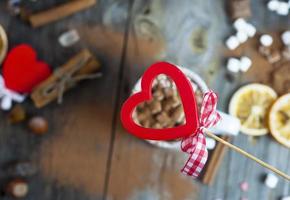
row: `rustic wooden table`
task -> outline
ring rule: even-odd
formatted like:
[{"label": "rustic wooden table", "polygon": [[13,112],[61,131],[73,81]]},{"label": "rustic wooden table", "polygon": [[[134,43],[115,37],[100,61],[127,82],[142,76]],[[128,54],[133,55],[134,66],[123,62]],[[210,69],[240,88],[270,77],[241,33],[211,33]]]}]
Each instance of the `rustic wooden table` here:
[{"label": "rustic wooden table", "polygon": [[[203,185],[199,182],[183,176],[179,171],[186,159],[183,153],[154,147],[126,133],[121,126],[119,118],[120,105],[130,93],[130,89],[147,66],[157,60],[167,60],[191,69],[200,74],[212,88],[218,92],[220,97],[219,109],[226,111],[229,98],[235,89],[247,80],[242,77],[236,77],[233,82],[225,78],[224,53],[223,40],[233,31],[225,11],[224,1],[204,0],[169,1],[161,0],[156,1],[134,0],[104,0],[99,2],[93,8],[44,27],[33,29],[18,18],[11,16],[7,10],[5,1],[0,1],[0,22],[5,28],[8,34],[10,48],[19,43],[28,43],[37,49],[40,58],[46,61],[55,69],[83,47],[87,47],[101,60],[103,76],[101,79],[83,82],[76,88],[65,94],[63,105],[53,103],[40,110],[34,108],[30,99],[23,104],[30,115],[42,115],[49,119],[49,133],[42,137],[31,134],[24,124],[10,125],[7,121],[7,113],[0,112],[0,166],[15,160],[33,160],[39,167],[39,174],[29,179],[30,191],[27,200],[40,199],[63,200],[110,199],[119,200],[196,199],[206,200],[215,199],[225,199],[234,200],[243,197],[250,199],[277,199],[290,193],[290,183],[280,178],[276,189],[268,189],[263,183],[264,175],[269,171],[233,151],[228,151],[222,163],[214,184],[210,186]],[[283,147],[267,136],[256,139],[249,138],[240,134],[231,141],[236,145],[290,174],[290,150]],[[285,30],[290,22],[289,17],[280,17],[265,8],[266,0],[253,0],[251,4],[253,13],[251,20],[260,32]],[[70,48],[64,48],[59,45],[57,39],[61,33],[72,28],[78,29],[82,41]],[[60,3],[56,0],[48,0],[28,3],[34,12]],[[246,45],[234,53],[254,56],[253,47]],[[10,178],[1,167],[0,168],[0,186],[4,186]],[[247,181],[250,186],[249,191],[243,192],[238,188],[241,181]],[[3,195],[2,199],[11,199]],[[259,67],[260,62],[252,68]]]}]

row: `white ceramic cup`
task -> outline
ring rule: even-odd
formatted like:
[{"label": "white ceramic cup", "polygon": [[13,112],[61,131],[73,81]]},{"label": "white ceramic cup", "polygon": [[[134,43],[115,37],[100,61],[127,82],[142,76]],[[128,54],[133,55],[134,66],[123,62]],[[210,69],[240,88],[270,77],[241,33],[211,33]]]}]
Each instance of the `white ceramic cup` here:
[{"label": "white ceramic cup", "polygon": [[[230,115],[220,111],[218,111],[222,118],[215,126],[208,130],[216,134],[223,135],[234,135],[232,136],[238,135],[240,128],[240,121],[236,118]],[[197,74],[190,70],[185,68],[179,67],[180,70],[191,80],[197,85],[202,92],[203,93],[207,92],[209,89],[204,80]],[[180,142],[178,141],[162,141],[146,140],[150,143],[157,146],[164,148],[175,149],[179,149],[180,147]],[[133,93],[139,92],[141,89],[141,80],[140,78],[134,86],[132,92]]]},{"label": "white ceramic cup", "polygon": [[8,47],[8,41],[6,33],[3,27],[0,24],[0,38],[1,42],[2,46],[1,44],[0,55],[0,65],[1,65],[6,56]]}]

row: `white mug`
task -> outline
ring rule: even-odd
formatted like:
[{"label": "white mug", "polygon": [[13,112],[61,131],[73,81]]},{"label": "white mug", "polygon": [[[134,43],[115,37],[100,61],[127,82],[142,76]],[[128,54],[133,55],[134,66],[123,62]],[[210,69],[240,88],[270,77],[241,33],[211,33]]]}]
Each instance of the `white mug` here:
[{"label": "white mug", "polygon": [[[221,120],[214,126],[208,130],[216,134],[223,135],[230,135],[235,136],[239,134],[240,127],[241,125],[239,119],[223,112],[219,111],[218,111],[221,116]],[[203,94],[204,93],[208,91],[209,91],[209,89],[204,80],[197,74],[190,70],[185,68],[179,67],[180,70],[191,80],[199,87]],[[154,145],[165,148],[176,149],[180,148],[180,142],[174,141],[160,141],[146,140],[149,142]],[[139,79],[133,88],[132,93],[140,92],[141,88],[141,79]],[[208,138],[207,137],[208,142],[207,143],[209,144],[214,142]]]}]

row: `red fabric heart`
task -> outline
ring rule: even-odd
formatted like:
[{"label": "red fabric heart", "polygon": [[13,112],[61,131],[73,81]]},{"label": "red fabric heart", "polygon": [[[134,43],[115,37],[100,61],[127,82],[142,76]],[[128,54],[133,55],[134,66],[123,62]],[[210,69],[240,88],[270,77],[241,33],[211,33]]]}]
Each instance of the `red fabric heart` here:
[{"label": "red fabric heart", "polygon": [[[180,69],[175,66],[169,63],[163,62],[153,64],[153,65],[147,69],[142,78],[141,85],[141,91],[133,95],[126,100],[122,107],[121,112],[121,120],[124,127],[130,133],[138,137],[143,139],[158,140],[171,140],[185,137],[195,132],[199,126],[198,113],[193,89],[190,82]],[[164,74],[170,77],[175,83],[179,92],[183,106],[185,114],[186,123],[177,127],[171,128],[159,129],[145,128],[140,126],[135,123],[132,117],[133,112],[137,105],[152,98],[152,94],[151,90],[153,81],[158,74]]]},{"label": "red fabric heart", "polygon": [[4,63],[2,74],[4,78],[5,86],[9,89],[21,93],[30,93],[34,87],[44,80],[50,76],[51,71],[48,65],[44,62],[37,60],[37,55],[34,49],[30,46],[25,44],[21,44],[12,49],[9,53]]}]

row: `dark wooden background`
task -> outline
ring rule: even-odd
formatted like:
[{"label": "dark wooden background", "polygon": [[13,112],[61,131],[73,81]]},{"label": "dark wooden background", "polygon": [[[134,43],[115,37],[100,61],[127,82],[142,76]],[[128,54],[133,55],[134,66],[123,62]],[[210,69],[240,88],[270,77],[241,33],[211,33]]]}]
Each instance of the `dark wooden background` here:
[{"label": "dark wooden background", "polygon": [[[143,0],[101,0],[93,8],[52,24],[40,28],[34,29],[16,17],[11,16],[7,10],[5,1],[0,1],[0,22],[6,29],[9,39],[9,47],[22,43],[29,43],[37,50],[39,57],[47,62],[55,69],[84,47],[89,48],[102,63],[102,71],[104,75],[101,79],[83,82],[76,88],[66,93],[62,106],[53,103],[40,110],[34,108],[30,99],[23,104],[30,115],[41,115],[49,119],[50,128],[48,134],[41,137],[31,134],[24,124],[10,125],[7,121],[7,113],[0,112],[0,166],[12,161],[29,159],[37,163],[40,169],[38,175],[29,179],[30,191],[27,200],[57,200],[68,199],[72,200],[107,199],[117,200],[198,199],[207,200],[219,198],[233,200],[247,197],[254,200],[275,199],[290,194],[289,182],[279,178],[278,188],[270,190],[263,183],[264,176],[268,171],[233,151],[227,153],[217,176],[215,183],[209,187],[178,173],[187,157],[183,153],[156,148],[127,134],[122,128],[119,118],[120,105],[130,93],[130,89],[148,65],[157,60],[166,60],[191,69],[200,74],[212,88],[218,92],[220,97],[219,109],[226,111],[229,97],[237,87],[244,83],[246,79],[237,78],[232,82],[225,79],[224,52],[223,41],[233,31],[225,11],[225,2],[214,0],[186,0],[182,1],[166,0],[147,1]],[[279,145],[268,136],[255,139],[240,135],[233,139],[233,143],[286,172],[290,175],[290,150]],[[259,32],[280,31],[290,26],[289,17],[280,17],[266,9],[266,0],[252,0],[251,4],[253,15],[251,20]],[[69,49],[61,47],[57,41],[58,36],[65,31],[74,28],[81,34],[81,41]],[[58,0],[48,0],[35,2],[26,1],[26,7],[35,12],[62,3]],[[240,182],[246,180],[250,185],[249,192],[242,192],[239,188]],[[4,185],[10,177],[0,168],[0,185]],[[251,46],[239,49],[236,53],[251,56]],[[11,199],[4,195],[1,199]]]}]

